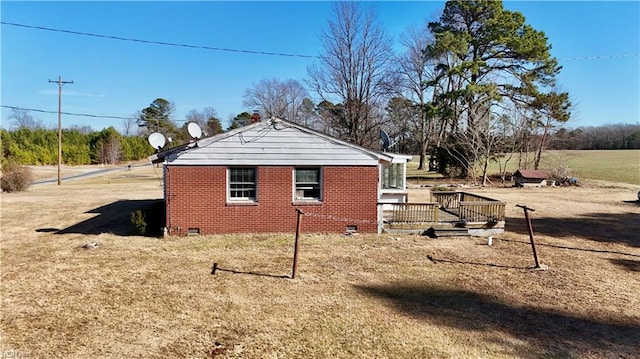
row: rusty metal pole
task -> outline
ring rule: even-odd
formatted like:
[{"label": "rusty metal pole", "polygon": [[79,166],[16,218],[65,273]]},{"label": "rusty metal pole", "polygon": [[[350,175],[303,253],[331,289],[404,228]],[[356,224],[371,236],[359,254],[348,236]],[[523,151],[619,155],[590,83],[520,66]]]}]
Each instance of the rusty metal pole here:
[{"label": "rusty metal pole", "polygon": [[299,237],[300,233],[301,219],[304,214],[300,209],[296,209],[297,211],[297,218],[296,231],[294,249],[293,265],[292,272],[292,279],[295,279],[297,271],[298,254],[299,248]]},{"label": "rusty metal pole", "polygon": [[537,255],[534,239],[532,226],[530,218],[528,214],[528,210],[534,212],[535,210],[526,206],[519,205],[515,205],[518,207],[523,208],[526,222],[527,222],[527,226],[528,232],[530,239],[531,244],[534,258],[535,262],[535,268],[541,268]]}]

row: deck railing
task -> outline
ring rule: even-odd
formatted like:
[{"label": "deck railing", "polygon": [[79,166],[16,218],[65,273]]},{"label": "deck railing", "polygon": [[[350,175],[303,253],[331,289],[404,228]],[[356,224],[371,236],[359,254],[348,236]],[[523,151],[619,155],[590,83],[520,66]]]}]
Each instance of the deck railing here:
[{"label": "deck railing", "polygon": [[497,201],[491,198],[478,195],[466,192],[458,191],[431,191],[431,197],[433,201],[438,203],[443,209],[455,209],[459,208],[460,202],[485,201]]},{"label": "deck railing", "polygon": [[[392,204],[392,209],[385,212],[384,218],[388,224],[398,225],[436,224],[440,222],[477,223],[485,223],[491,225],[505,220],[505,203],[486,197],[470,193],[458,191],[434,191],[431,193],[433,202],[425,203],[400,203]],[[439,210],[444,211],[439,214]]]},{"label": "deck railing", "polygon": [[430,202],[432,203],[399,203],[393,204],[393,208],[385,218],[389,224],[408,225],[430,223],[438,223],[438,211],[439,205],[436,203]]},{"label": "deck railing", "polygon": [[455,209],[459,207],[459,203],[461,199],[462,192],[454,191],[431,191],[431,197],[433,201],[438,203],[441,208],[448,209]]},{"label": "deck railing", "polygon": [[460,222],[478,222],[497,223],[505,220],[505,203],[497,201],[481,201],[476,200],[472,201],[460,202],[459,213]]}]

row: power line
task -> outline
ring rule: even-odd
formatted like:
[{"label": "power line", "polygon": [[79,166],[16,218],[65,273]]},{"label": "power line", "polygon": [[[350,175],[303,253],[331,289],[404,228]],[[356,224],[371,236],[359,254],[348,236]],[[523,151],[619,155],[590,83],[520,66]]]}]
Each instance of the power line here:
[{"label": "power line", "polygon": [[115,36],[98,34],[60,29],[29,25],[0,21],[0,24],[19,27],[41,30],[79,35],[117,40],[151,44],[199,49],[218,51],[263,55],[291,57],[308,58],[322,58],[318,56],[298,54],[293,54],[259,51],[245,50],[195,45],[149,40],[130,38]]},{"label": "power line", "polygon": [[[136,119],[138,118],[131,117],[111,116],[105,115],[85,114],[81,113],[61,112],[61,114],[73,116],[89,117],[94,118],[117,119]],[[51,111],[39,109],[27,108],[18,107],[16,106],[0,105],[0,107],[11,109],[30,111],[42,113],[58,113],[58,111]]]},{"label": "power line", "polygon": [[571,57],[559,58],[559,60],[584,60],[601,59],[616,58],[635,57],[639,57],[640,55],[640,54],[636,53],[635,54],[631,54],[611,55],[593,56]]},{"label": "power line", "polygon": [[[52,28],[0,21],[0,24],[18,27],[71,34],[117,40],[169,46],[218,51],[274,56],[294,57],[305,58],[324,58],[321,56],[270,52],[224,48],[199,45],[195,45],[140,39],[98,34],[76,31]],[[615,58],[636,57],[640,56],[637,52],[633,54],[603,55],[597,56],[579,56],[558,58],[560,60],[589,60]]]}]

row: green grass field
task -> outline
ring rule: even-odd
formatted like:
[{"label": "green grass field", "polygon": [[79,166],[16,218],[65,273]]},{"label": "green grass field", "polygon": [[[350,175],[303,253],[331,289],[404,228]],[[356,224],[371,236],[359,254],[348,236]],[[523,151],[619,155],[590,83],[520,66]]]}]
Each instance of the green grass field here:
[{"label": "green grass field", "polygon": [[551,151],[551,155],[561,152],[566,153],[566,157],[569,168],[575,177],[582,178],[640,185],[640,150],[592,150],[590,151]]},{"label": "green grass field", "polygon": [[[545,152],[542,159],[540,169],[547,170],[560,165],[568,169],[570,174],[581,180],[589,179],[640,185],[640,150],[567,150],[561,151],[555,150]],[[416,156],[408,166],[406,175],[410,178],[439,178],[441,175],[417,170],[420,157]],[[507,163],[507,171],[512,172],[518,170],[518,160],[516,155]],[[489,169],[489,175],[499,174],[499,167],[497,163],[491,163]]]}]

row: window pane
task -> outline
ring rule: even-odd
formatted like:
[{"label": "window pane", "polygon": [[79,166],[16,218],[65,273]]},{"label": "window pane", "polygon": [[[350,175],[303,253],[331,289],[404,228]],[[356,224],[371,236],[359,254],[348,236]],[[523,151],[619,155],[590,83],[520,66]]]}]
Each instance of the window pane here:
[{"label": "window pane", "polygon": [[319,183],[319,169],[296,169],[296,182],[299,183]]},{"label": "window pane", "polygon": [[234,182],[255,183],[255,169],[251,168],[231,168],[230,181]]},{"label": "window pane", "polygon": [[256,196],[255,168],[229,168],[229,198],[244,199],[255,200]]},{"label": "window pane", "polygon": [[382,170],[382,189],[399,189],[403,188],[404,181],[404,177],[403,164],[393,164],[389,165],[383,165]]},{"label": "window pane", "polygon": [[394,164],[393,166],[395,169],[394,173],[395,177],[395,188],[401,188],[403,187],[404,179],[403,166],[400,164]]},{"label": "window pane", "polygon": [[383,165],[382,170],[382,187],[383,189],[387,189],[390,188],[390,166],[386,165]]},{"label": "window pane", "polygon": [[295,186],[295,199],[320,199],[321,192],[320,179],[320,168],[297,168],[295,171],[295,177],[296,181]]}]

